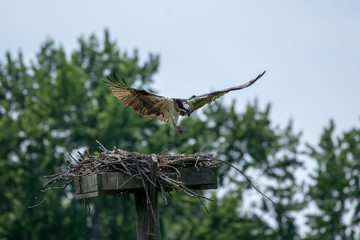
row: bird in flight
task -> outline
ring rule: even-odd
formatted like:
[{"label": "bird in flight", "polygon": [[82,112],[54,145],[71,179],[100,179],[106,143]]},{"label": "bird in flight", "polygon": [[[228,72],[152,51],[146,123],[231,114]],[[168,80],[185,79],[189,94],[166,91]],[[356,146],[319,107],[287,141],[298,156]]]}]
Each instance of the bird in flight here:
[{"label": "bird in flight", "polygon": [[182,129],[176,124],[180,116],[191,115],[191,113],[207,104],[209,104],[218,98],[229,92],[246,88],[250,86],[263,76],[266,71],[263,72],[254,79],[244,84],[221,90],[196,96],[195,94],[189,98],[169,98],[151,93],[142,89],[130,88],[122,77],[122,83],[116,77],[115,72],[113,75],[114,79],[110,79],[107,75],[107,80],[105,82],[112,92],[114,96],[121,100],[124,105],[129,107],[137,113],[143,116],[150,116],[161,121],[166,122],[171,119],[173,126],[177,129],[178,133],[182,133]]}]

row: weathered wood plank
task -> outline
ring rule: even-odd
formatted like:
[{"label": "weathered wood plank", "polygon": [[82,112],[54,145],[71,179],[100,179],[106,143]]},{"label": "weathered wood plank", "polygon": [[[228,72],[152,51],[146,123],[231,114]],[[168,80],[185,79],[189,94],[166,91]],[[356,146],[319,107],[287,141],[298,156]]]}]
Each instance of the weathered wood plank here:
[{"label": "weathered wood plank", "polygon": [[[122,192],[134,192],[143,189],[143,186],[141,180],[121,172],[108,172],[104,173],[98,173],[98,174],[80,177],[74,180],[76,198],[78,199],[95,197],[100,196],[118,194]],[[185,183],[186,186],[191,189],[217,189],[217,168],[199,167],[197,168],[193,167],[191,168],[183,168],[179,170],[181,174],[179,180]]]},{"label": "weathered wood plank", "polygon": [[88,198],[95,197],[99,196],[99,187],[98,189],[99,184],[98,180],[99,176],[97,175],[89,175],[91,176],[86,176],[86,178],[82,177],[76,178],[74,182],[75,188],[75,192],[78,199],[83,198]]},{"label": "weathered wood plank", "polygon": [[146,232],[147,234],[147,214],[148,212],[147,203],[145,190],[139,190],[134,192],[135,199],[136,215],[137,238],[137,240],[147,240],[148,238]]},{"label": "weathered wood plank", "polygon": [[105,190],[125,190],[136,189],[143,186],[142,185],[141,180],[138,179],[134,177],[130,179],[129,175],[119,172],[111,172],[103,174],[97,174],[101,176],[102,181],[101,190],[107,191]]},{"label": "weathered wood plank", "polygon": [[197,168],[193,167],[194,168],[185,168],[181,169],[181,175],[179,180],[185,183],[186,186],[192,189],[217,189],[217,168],[211,168],[201,167]]}]

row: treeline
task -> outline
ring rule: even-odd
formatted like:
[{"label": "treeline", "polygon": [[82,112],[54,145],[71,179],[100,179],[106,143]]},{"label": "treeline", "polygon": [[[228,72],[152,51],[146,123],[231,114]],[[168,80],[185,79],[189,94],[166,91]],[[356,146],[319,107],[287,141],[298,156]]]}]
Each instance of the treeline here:
[{"label": "treeline", "polygon": [[[145,153],[156,153],[166,150],[178,153],[194,153],[200,150],[205,153],[213,153],[220,159],[228,161],[251,175],[261,176],[260,189],[278,204],[282,212],[271,203],[257,194],[243,178],[224,165],[219,170],[219,181],[223,194],[211,194],[215,201],[206,203],[211,214],[206,213],[198,201],[174,192],[169,198],[167,207],[160,201],[161,228],[163,239],[360,239],[360,128],[351,129],[336,137],[334,133],[335,124],[331,121],[324,128],[317,145],[300,146],[301,134],[294,132],[291,121],[285,126],[276,126],[269,117],[271,109],[270,104],[264,108],[260,108],[256,100],[248,104],[244,112],[236,111],[235,102],[226,107],[220,100],[206,107],[201,116],[195,115],[180,122],[184,132],[180,135],[168,124],[160,124],[156,121],[147,121],[121,104],[110,92],[102,81],[104,76],[115,72],[129,83],[149,89],[159,65],[159,56],[151,54],[141,63],[137,52],[128,53],[120,50],[106,30],[103,43],[95,36],[79,39],[79,47],[67,56],[64,49],[51,40],[43,43],[35,59],[29,64],[24,63],[21,54],[15,57],[8,52],[0,65],[0,239],[136,239],[135,228],[135,212],[133,199],[127,202],[119,197],[108,197],[89,199],[91,210],[87,212],[83,201],[75,200],[71,186],[64,191],[53,191],[42,206],[28,209],[46,195],[40,192],[44,180],[42,176],[58,172],[59,168],[66,165],[65,158],[67,152],[74,152],[86,148],[93,152],[97,150],[96,139],[109,148],[116,146],[123,149]],[[295,173],[304,172],[309,160],[317,167],[306,177],[312,181],[302,182],[297,179]],[[299,226],[298,216],[305,218],[305,228]]]}]

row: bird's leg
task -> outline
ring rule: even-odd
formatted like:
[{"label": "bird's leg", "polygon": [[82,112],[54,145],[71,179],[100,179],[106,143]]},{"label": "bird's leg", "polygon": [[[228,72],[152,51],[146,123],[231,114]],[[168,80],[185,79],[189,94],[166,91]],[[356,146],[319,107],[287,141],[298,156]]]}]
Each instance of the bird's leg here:
[{"label": "bird's leg", "polygon": [[178,133],[181,133],[179,134],[183,133],[183,131],[181,127],[176,125],[175,126],[175,127]]},{"label": "bird's leg", "polygon": [[177,132],[181,134],[182,132],[183,134],[183,131],[181,127],[177,126],[175,126],[177,130]]},{"label": "bird's leg", "polygon": [[182,127],[177,126],[176,124],[178,120],[179,116],[179,115],[175,117],[171,112],[170,115],[171,113],[171,118],[173,125],[176,129],[178,133],[182,133],[184,131],[180,128]]}]

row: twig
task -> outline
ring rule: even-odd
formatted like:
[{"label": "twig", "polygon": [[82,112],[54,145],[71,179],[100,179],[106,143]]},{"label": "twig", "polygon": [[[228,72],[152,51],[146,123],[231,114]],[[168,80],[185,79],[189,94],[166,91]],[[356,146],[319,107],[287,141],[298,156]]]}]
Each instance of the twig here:
[{"label": "twig", "polygon": [[280,212],[283,216],[288,217],[283,211],[280,206],[276,203],[269,197],[265,194],[253,183],[252,179],[241,170],[233,165],[225,161],[219,159],[215,159],[213,160],[221,162],[231,167],[240,173],[259,194],[263,197],[270,201]]},{"label": "twig", "polygon": [[44,200],[42,200],[37,204],[30,206],[26,207],[29,208],[33,208],[39,206],[43,203],[44,203],[48,196],[49,196],[50,192],[49,190],[46,194],[46,196],[42,199]]}]

